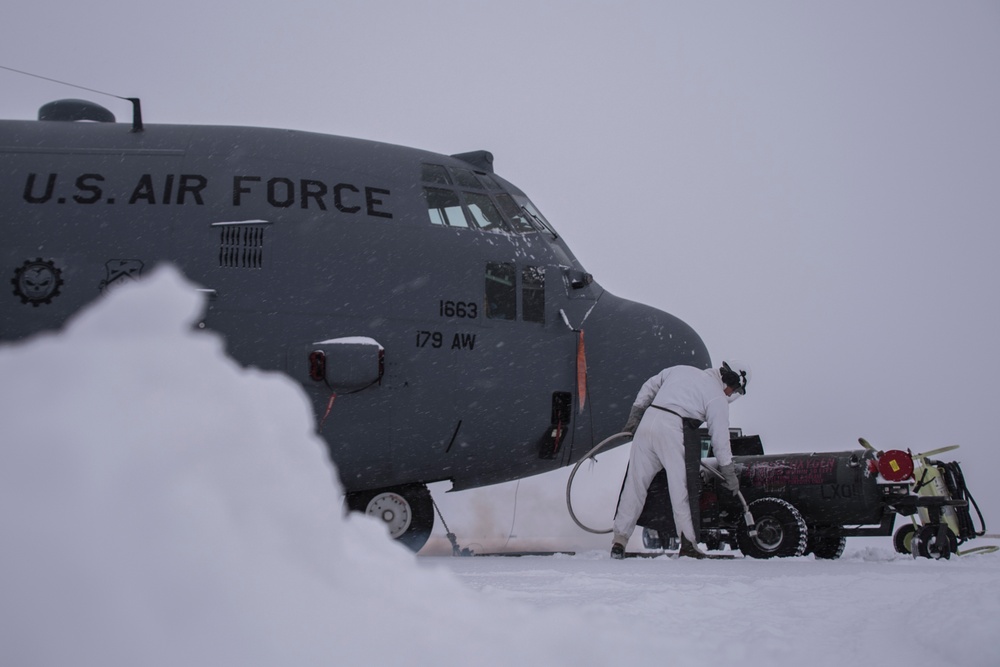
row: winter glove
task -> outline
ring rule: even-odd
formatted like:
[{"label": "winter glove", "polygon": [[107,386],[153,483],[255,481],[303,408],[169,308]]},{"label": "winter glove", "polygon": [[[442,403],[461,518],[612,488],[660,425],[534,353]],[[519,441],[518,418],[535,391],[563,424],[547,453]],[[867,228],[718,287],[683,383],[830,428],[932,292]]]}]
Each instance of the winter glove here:
[{"label": "winter glove", "polygon": [[724,487],[733,494],[735,495],[740,489],[739,481],[735,472],[735,467],[733,463],[725,465],[719,467],[724,479],[723,482]]},{"label": "winter glove", "polygon": [[630,434],[634,434],[645,411],[645,409],[635,405],[633,405],[626,423],[622,430],[622,431]]}]

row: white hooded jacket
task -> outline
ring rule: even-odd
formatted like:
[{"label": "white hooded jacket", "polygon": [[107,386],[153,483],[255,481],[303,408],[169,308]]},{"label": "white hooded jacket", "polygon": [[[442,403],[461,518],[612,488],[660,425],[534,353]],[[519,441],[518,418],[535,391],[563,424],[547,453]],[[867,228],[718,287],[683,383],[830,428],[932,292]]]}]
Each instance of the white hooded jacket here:
[{"label": "white hooded jacket", "polygon": [[672,411],[682,416],[706,422],[714,454],[720,465],[729,465],[732,461],[729,428],[729,404],[738,398],[738,392],[728,397],[718,369],[701,369],[690,366],[676,366],[665,369],[649,379],[641,388],[633,405],[643,410],[652,405]]}]

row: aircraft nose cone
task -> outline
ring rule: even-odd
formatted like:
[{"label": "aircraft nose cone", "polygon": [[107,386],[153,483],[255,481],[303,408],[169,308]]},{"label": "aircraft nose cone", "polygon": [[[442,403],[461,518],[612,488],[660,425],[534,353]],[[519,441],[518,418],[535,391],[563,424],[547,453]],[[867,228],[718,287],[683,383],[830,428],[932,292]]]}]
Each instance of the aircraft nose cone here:
[{"label": "aircraft nose cone", "polygon": [[586,349],[588,400],[592,411],[595,442],[619,431],[627,417],[636,395],[645,381],[668,366],[687,365],[708,369],[712,362],[706,347],[693,328],[675,316],[646,305],[615,297],[605,292],[583,325]]}]

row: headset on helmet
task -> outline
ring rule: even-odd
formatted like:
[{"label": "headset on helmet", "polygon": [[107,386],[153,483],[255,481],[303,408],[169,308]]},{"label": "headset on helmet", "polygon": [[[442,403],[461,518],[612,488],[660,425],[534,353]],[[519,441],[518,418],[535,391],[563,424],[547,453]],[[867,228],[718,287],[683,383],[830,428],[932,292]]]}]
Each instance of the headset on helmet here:
[{"label": "headset on helmet", "polygon": [[719,370],[721,378],[724,384],[730,387],[741,395],[745,395],[746,391],[746,387],[752,374],[749,366],[742,362],[735,360],[725,360]]}]

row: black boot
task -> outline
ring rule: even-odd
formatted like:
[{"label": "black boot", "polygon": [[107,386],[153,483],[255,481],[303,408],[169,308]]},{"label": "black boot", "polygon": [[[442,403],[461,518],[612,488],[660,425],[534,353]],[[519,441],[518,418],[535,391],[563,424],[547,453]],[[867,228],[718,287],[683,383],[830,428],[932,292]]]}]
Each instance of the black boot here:
[{"label": "black boot", "polygon": [[694,544],[683,535],[681,537],[681,544],[679,552],[679,556],[684,556],[699,559],[703,559],[708,557],[708,555],[702,551]]},{"label": "black boot", "polygon": [[623,559],[625,553],[624,546],[619,543],[613,543],[611,550],[611,555],[610,553],[612,559]]}]

